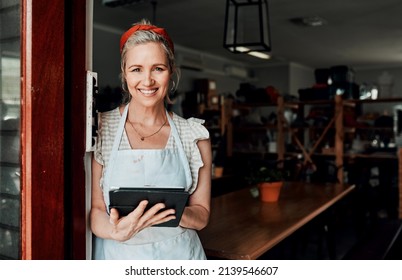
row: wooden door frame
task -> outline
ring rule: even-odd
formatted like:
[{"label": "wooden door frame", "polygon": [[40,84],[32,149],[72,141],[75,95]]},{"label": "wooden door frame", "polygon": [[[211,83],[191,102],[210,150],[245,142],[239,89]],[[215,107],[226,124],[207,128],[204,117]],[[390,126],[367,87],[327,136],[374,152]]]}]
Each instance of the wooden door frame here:
[{"label": "wooden door frame", "polygon": [[67,25],[66,29],[68,33],[66,46],[68,46],[66,53],[67,57],[65,69],[68,69],[66,90],[65,125],[68,142],[66,146],[67,175],[66,188],[68,207],[67,215],[70,219],[68,225],[68,248],[67,257],[74,259],[86,259],[86,233],[87,229],[86,196],[86,179],[84,163],[86,140],[86,73],[87,55],[86,51],[87,33],[86,35],[87,25],[86,16],[88,12],[87,0],[73,0],[68,2],[67,13]]},{"label": "wooden door frame", "polygon": [[85,21],[86,1],[75,0],[71,1],[55,0],[50,3],[39,0],[22,0],[21,6],[21,180],[21,259],[85,259],[85,232],[86,228],[85,199],[85,173],[84,168],[85,142]]}]

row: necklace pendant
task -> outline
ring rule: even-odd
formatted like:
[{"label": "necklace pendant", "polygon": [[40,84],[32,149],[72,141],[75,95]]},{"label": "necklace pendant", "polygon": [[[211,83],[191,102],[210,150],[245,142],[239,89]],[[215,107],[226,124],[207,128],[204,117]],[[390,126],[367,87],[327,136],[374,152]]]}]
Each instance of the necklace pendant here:
[{"label": "necklace pendant", "polygon": [[151,134],[146,136],[143,136],[138,132],[133,123],[128,120],[130,119],[126,119],[126,122],[128,122],[136,133],[137,133],[139,137],[140,135],[140,140],[143,141],[144,141],[146,137],[147,138],[153,136],[161,131],[162,129],[166,124],[168,120],[167,117],[166,117],[164,122],[160,128],[158,130]]}]

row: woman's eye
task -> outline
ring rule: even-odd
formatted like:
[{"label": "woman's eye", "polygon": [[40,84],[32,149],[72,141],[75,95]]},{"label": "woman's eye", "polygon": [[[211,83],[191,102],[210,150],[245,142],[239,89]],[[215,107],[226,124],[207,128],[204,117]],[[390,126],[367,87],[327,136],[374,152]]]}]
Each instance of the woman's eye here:
[{"label": "woman's eye", "polygon": [[164,71],[164,69],[160,67],[156,67],[155,70],[156,71],[160,71],[158,72],[163,71]]},{"label": "woman's eye", "polygon": [[130,71],[133,72],[140,72],[140,68],[134,68]]}]

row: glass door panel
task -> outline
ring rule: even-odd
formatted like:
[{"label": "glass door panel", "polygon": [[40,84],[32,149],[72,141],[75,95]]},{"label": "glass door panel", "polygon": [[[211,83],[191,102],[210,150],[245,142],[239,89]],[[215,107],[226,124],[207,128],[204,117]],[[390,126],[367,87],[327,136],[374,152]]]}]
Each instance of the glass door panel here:
[{"label": "glass door panel", "polygon": [[0,259],[21,259],[20,232],[20,134],[20,54],[20,0],[2,0],[0,3]]}]

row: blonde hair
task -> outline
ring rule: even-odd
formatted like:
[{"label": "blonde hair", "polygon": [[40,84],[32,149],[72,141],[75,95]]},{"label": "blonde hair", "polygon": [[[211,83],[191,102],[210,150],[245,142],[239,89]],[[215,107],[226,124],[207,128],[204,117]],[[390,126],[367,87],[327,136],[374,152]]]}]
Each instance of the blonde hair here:
[{"label": "blonde hair", "polygon": [[[165,38],[159,34],[150,30],[136,30],[127,40],[122,49],[121,54],[121,72],[120,76],[122,85],[123,93],[123,103],[127,103],[131,100],[131,96],[128,90],[127,86],[127,82],[125,78],[126,55],[128,50],[135,46],[152,42],[160,43],[166,55],[168,62],[168,67],[169,71],[176,80],[176,82],[172,77],[171,81],[170,92],[167,93],[165,99],[168,104],[172,104],[169,95],[176,91],[179,83],[180,77],[180,70],[176,66],[174,53],[169,44]],[[149,20],[143,19],[139,22],[134,24],[135,25],[141,24],[142,25],[152,25]]]}]

